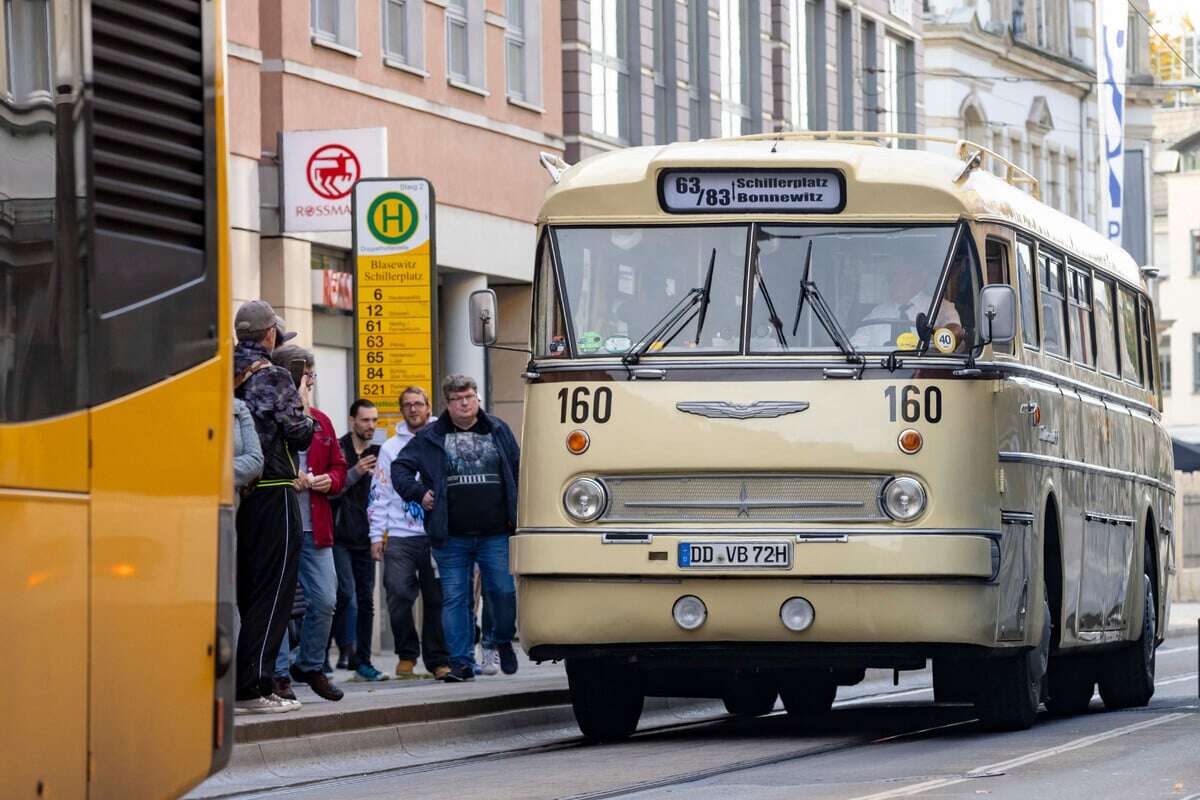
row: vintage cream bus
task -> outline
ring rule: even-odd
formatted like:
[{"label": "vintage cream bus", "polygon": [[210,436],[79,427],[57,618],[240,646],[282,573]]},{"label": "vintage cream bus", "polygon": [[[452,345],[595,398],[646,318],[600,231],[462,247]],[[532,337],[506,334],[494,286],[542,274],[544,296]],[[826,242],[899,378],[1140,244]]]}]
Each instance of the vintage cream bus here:
[{"label": "vintage cream bus", "polygon": [[[780,696],[789,714],[827,712],[839,687],[862,680],[865,668],[921,669],[932,659],[936,700],[971,702],[989,728],[1018,729],[1031,725],[1042,702],[1055,715],[1083,711],[1097,688],[1107,708],[1145,705],[1154,691],[1154,651],[1165,627],[1171,558],[1172,454],[1161,423],[1153,308],[1132,258],[1089,228],[1039,202],[1034,178],[973,143],[955,142],[958,158],[878,145],[873,134],[776,134],[621,150],[557,169],[541,213],[526,397],[518,531],[511,541],[522,645],[533,659],[565,659],[576,717],[585,736],[608,741],[634,732],[646,696],[718,697],[736,714],[765,714]],[[473,296],[472,334],[480,344],[495,341],[494,296]],[[999,163],[1002,178],[980,167]]]}]

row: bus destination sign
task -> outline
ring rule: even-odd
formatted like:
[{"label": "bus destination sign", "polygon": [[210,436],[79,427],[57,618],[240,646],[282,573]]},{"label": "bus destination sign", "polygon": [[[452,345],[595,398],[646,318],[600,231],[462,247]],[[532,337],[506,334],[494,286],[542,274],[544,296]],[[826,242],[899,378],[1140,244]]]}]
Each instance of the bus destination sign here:
[{"label": "bus destination sign", "polygon": [[659,177],[659,198],[662,209],[670,213],[688,214],[703,213],[839,213],[845,205],[844,176],[836,170],[795,169],[775,170],[696,170],[664,170]]}]

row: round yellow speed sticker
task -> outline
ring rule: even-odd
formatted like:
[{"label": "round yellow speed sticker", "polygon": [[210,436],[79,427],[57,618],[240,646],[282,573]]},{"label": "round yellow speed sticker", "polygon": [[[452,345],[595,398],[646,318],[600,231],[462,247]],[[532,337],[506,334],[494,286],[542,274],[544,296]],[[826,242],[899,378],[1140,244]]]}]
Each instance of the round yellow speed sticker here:
[{"label": "round yellow speed sticker", "polygon": [[910,331],[907,331],[897,336],[896,343],[898,349],[905,350],[911,350],[916,348],[919,343],[919,339],[915,333]]},{"label": "round yellow speed sticker", "polygon": [[936,330],[933,337],[933,343],[937,350],[943,353],[951,353],[955,351],[957,344],[957,340],[954,334],[950,329],[944,327]]}]

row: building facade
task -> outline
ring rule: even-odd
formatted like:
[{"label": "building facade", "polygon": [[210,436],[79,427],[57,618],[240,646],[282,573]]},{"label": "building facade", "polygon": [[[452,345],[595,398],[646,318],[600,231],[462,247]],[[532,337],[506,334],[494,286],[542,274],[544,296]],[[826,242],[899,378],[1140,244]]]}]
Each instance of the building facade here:
[{"label": "building facade", "polygon": [[[924,29],[928,134],[956,139],[964,138],[985,146],[1033,174],[1039,181],[1042,201],[1099,229],[1103,187],[1097,177],[1102,148],[1098,116],[1095,60],[1094,3],[1090,0],[929,0]],[[1128,15],[1129,36],[1125,114],[1125,190],[1123,244],[1140,264],[1151,263],[1149,181],[1153,139],[1153,94],[1147,26],[1132,8]],[[1135,1],[1146,12],[1146,0]],[[998,161],[988,166],[1001,171]]]},{"label": "building facade", "polygon": [[553,4],[516,0],[311,0],[302,7],[286,0],[247,0],[227,5],[231,241],[235,304],[257,296],[270,300],[317,356],[317,401],[344,433],[347,407],[354,398],[354,334],[349,301],[353,270],[349,220],[341,230],[295,231],[280,208],[289,166],[280,147],[282,134],[298,131],[375,128],[386,129],[386,175],[429,178],[436,192],[436,251],[439,291],[435,315],[440,356],[434,375],[461,372],[476,376],[488,406],[520,431],[521,416],[520,357],[496,360],[467,341],[466,298],[473,289],[495,288],[507,312],[502,338],[523,342],[534,256],[536,215],[549,178],[538,162],[539,152],[563,153],[558,7]]},{"label": "building facade", "polygon": [[911,0],[752,0],[743,3],[732,0],[562,0],[563,130],[568,162],[620,147],[785,130],[874,130],[916,132],[923,128],[921,21]]}]

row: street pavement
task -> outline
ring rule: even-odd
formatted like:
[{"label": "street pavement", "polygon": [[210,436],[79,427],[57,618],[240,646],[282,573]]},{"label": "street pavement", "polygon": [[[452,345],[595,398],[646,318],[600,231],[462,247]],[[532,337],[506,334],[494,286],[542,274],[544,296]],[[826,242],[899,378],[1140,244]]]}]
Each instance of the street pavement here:
[{"label": "street pavement", "polygon": [[[977,797],[1145,797],[1200,798],[1200,716],[1197,712],[1197,626],[1200,604],[1174,604],[1169,638],[1159,651],[1156,695],[1149,708],[1107,713],[1097,695],[1088,715],[1060,720],[1043,717],[1031,731],[1004,735],[980,732],[968,707],[933,706],[929,671],[901,673],[900,686],[892,686],[890,672],[871,672],[864,684],[841,688],[835,712],[816,725],[801,726],[780,712],[757,720],[733,720],[713,701],[648,700],[639,735],[627,743],[597,747],[582,743],[566,702],[562,665],[534,665],[523,659],[517,676],[482,677],[472,684],[446,685],[430,681],[390,681],[380,684],[341,683],[348,696],[340,703],[326,703],[301,688],[305,709],[291,714],[238,719],[234,764],[195,790],[194,797],[279,795],[304,798],[389,797],[428,791],[499,798],[700,797],[792,798]],[[263,729],[287,720],[297,728]]]}]

